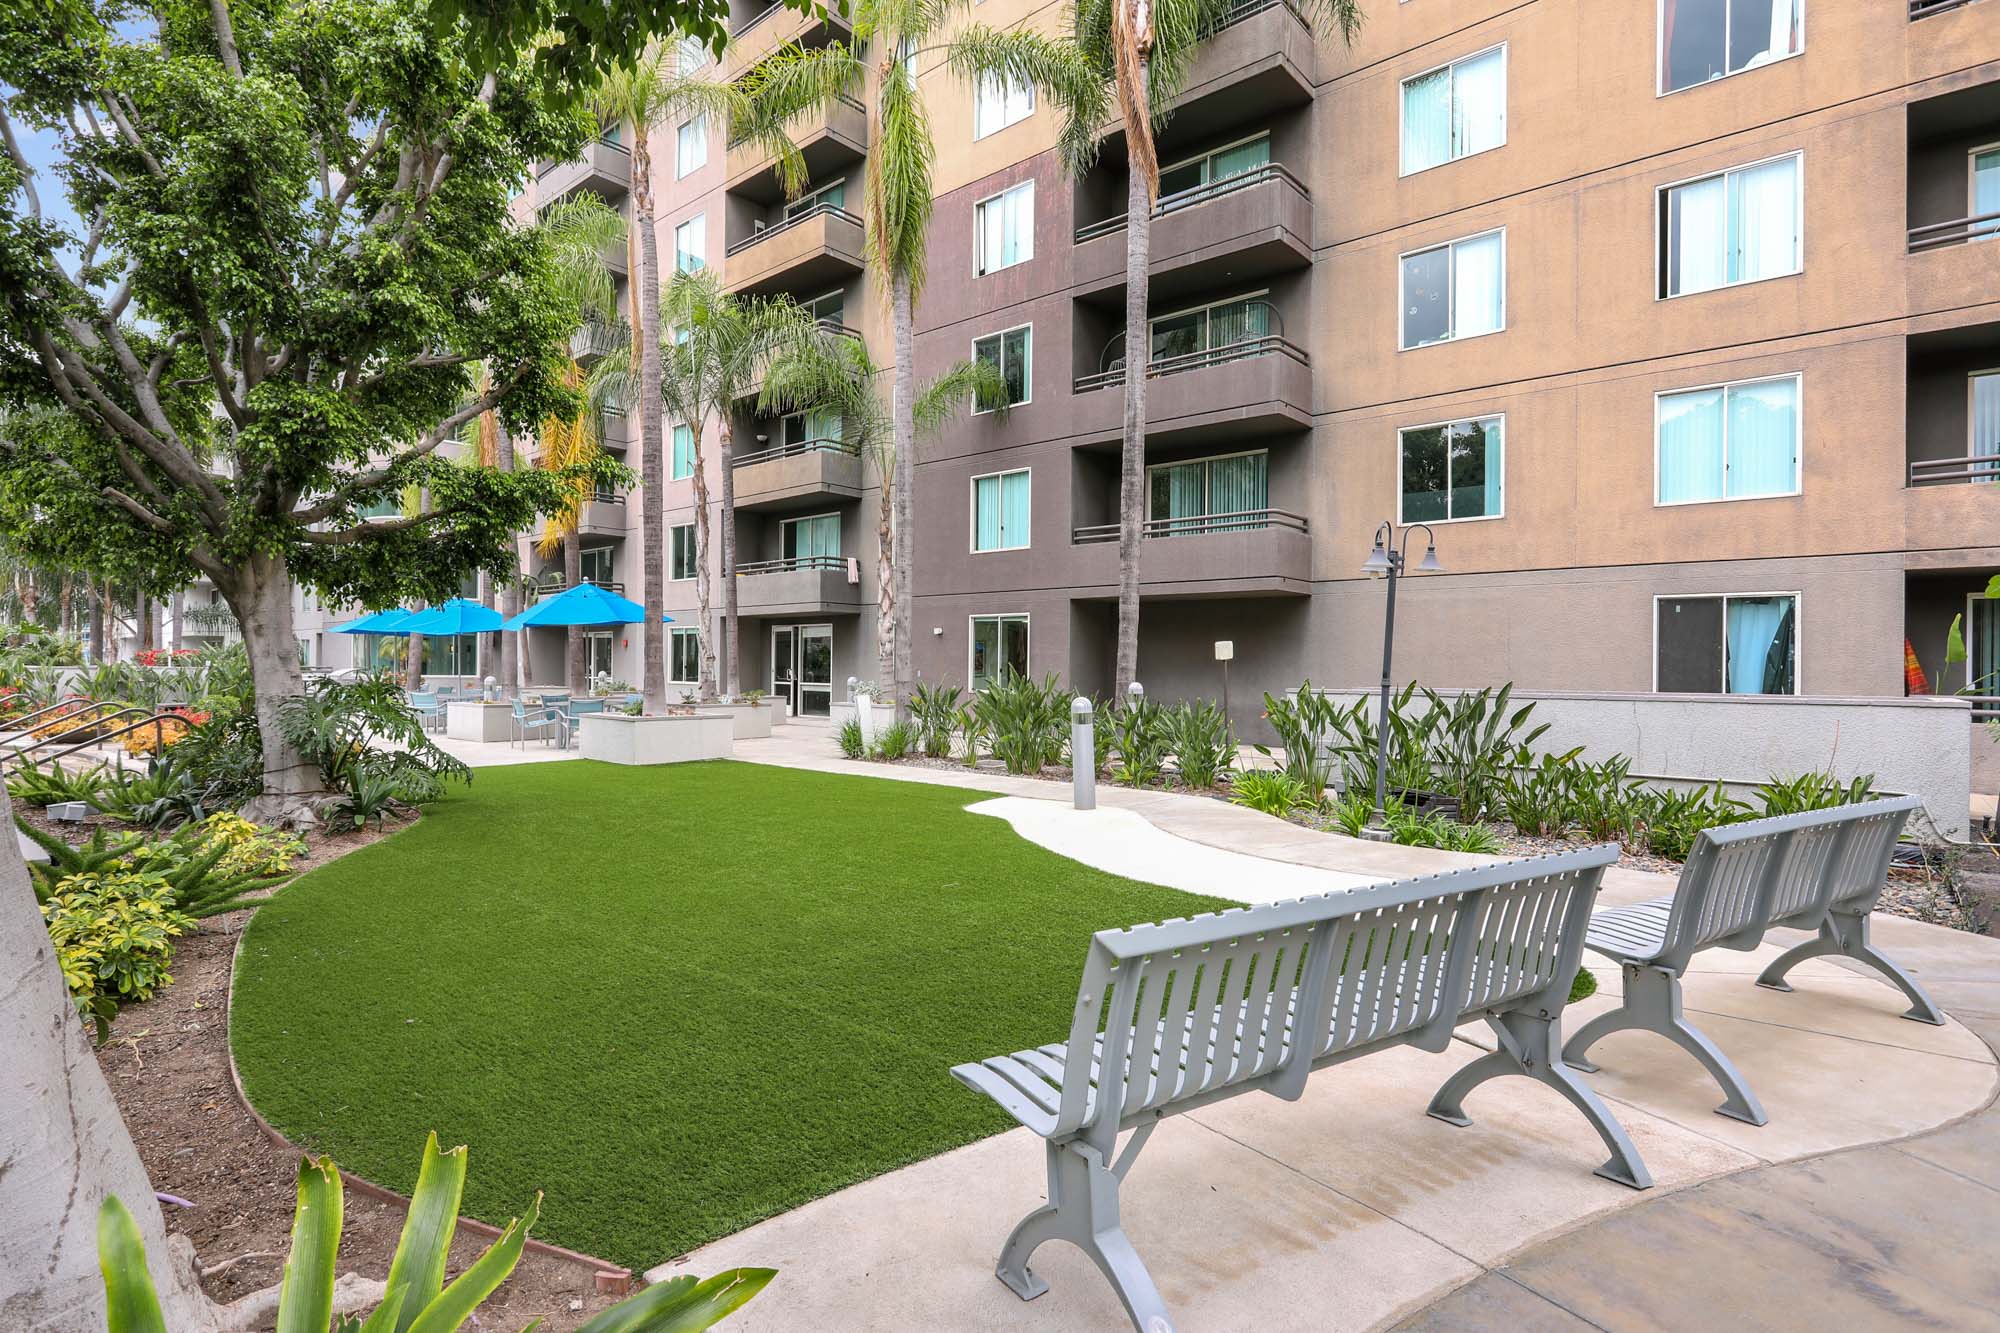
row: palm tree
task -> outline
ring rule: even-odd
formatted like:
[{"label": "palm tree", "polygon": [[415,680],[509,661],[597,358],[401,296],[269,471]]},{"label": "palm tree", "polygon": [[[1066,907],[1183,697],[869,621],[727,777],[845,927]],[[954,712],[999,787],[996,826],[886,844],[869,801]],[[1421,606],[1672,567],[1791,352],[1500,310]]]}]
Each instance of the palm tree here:
[{"label": "palm tree", "polygon": [[[878,585],[877,643],[878,665],[885,675],[894,668],[894,624],[907,607],[896,605],[895,564],[908,543],[909,527],[897,527],[895,492],[888,480],[901,469],[894,409],[884,404],[876,384],[882,373],[858,338],[833,337],[812,341],[770,364],[760,396],[759,409],[772,414],[806,411],[835,411],[843,420],[843,438],[873,462],[882,481],[877,529]],[[930,380],[910,398],[911,444],[940,430],[967,402],[991,403],[996,416],[1003,421],[1007,412],[1005,377],[990,362],[960,360]]]},{"label": "palm tree", "polygon": [[[594,463],[600,453],[593,406],[586,400],[570,418],[545,417],[539,431],[539,464],[554,472]],[[536,549],[545,560],[560,552],[563,558],[565,587],[573,587],[582,581],[580,526],[583,507],[588,501],[591,489],[589,481],[578,479],[567,486],[562,507],[546,518]],[[584,689],[584,641],[582,627],[573,626],[568,629],[565,657],[565,681],[572,690]],[[564,376],[565,387],[582,391],[587,383],[584,371],[573,359]]]}]

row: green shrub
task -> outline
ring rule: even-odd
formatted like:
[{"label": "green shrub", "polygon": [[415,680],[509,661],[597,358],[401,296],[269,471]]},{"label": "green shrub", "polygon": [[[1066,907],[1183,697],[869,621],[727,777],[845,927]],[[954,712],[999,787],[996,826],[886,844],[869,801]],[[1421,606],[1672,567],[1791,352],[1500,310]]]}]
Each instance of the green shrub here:
[{"label": "green shrub", "polygon": [[1579,766],[1580,746],[1560,755],[1546,754],[1536,757],[1524,746],[1517,750],[1513,768],[1502,779],[1500,801],[1507,818],[1523,836],[1558,837],[1568,825],[1572,808],[1571,794]]},{"label": "green shrub", "polygon": [[173,939],[193,928],[193,920],[175,908],[172,886],[160,875],[123,869],[71,875],[58,882],[41,906],[63,974],[80,1012],[94,1024],[100,1044],[109,1036],[109,1024],[123,1002],[146,1000],[172,980],[169,970]]},{"label": "green shrub", "polygon": [[[1276,733],[1283,755],[1281,770],[1295,781],[1305,796],[1298,804],[1319,805],[1332,781],[1339,748],[1354,741],[1353,715],[1337,706],[1327,694],[1314,692],[1308,678],[1290,700],[1264,693],[1264,718]],[[1276,759],[1272,747],[1259,743],[1253,747],[1266,758]],[[1361,714],[1364,706],[1358,704],[1354,713]]]},{"label": "green shrub", "polygon": [[68,770],[55,760],[40,765],[31,760],[23,760],[15,771],[8,776],[6,785],[10,796],[24,805],[39,806],[81,800],[100,810],[107,809],[105,802],[111,779],[108,767],[100,763],[81,770]]},{"label": "green shrub", "polygon": [[1647,849],[1654,854],[1674,860],[1685,860],[1691,851],[1697,836],[1703,829],[1725,825],[1744,818],[1750,807],[1726,795],[1718,782],[1710,786],[1688,790],[1660,789],[1644,794],[1639,812],[1645,826],[1644,838]]},{"label": "green shrub", "polygon": [[1165,741],[1174,756],[1182,781],[1198,789],[1212,788],[1234,765],[1236,741],[1226,714],[1213,700],[1185,701],[1165,711],[1162,720]]},{"label": "green shrub", "polygon": [[1256,769],[1238,772],[1231,780],[1231,803],[1283,818],[1296,809],[1313,804],[1305,783],[1289,771]]},{"label": "green shrub", "polygon": [[971,704],[994,755],[1011,774],[1035,774],[1048,764],[1056,761],[1066,749],[1070,698],[1054,673],[1039,681],[1024,674],[1005,669],[987,688],[976,695]]},{"label": "green shrub", "polygon": [[1161,783],[1168,744],[1165,710],[1150,701],[1142,698],[1129,702],[1098,723],[1110,733],[1110,750],[1117,763],[1117,780],[1133,788]]},{"label": "green shrub", "polygon": [[897,720],[881,730],[876,739],[874,757],[883,760],[897,760],[916,753],[918,748],[918,732],[916,726],[906,720]]},{"label": "green shrub", "polygon": [[1589,838],[1599,841],[1622,841],[1631,835],[1642,809],[1641,783],[1629,776],[1631,761],[1628,756],[1617,755],[1597,763],[1580,763],[1571,777],[1566,822],[1578,824]]},{"label": "green shrub", "polygon": [[1775,777],[1756,788],[1755,795],[1766,817],[1795,814],[1869,800],[1874,784],[1874,774],[1859,776],[1844,784],[1830,772],[1809,772],[1792,777]]},{"label": "green shrub", "polygon": [[1573,980],[1567,1003],[1575,1004],[1595,994],[1598,989],[1598,983],[1593,973],[1587,968],[1580,968]]},{"label": "green shrub", "polygon": [[971,701],[957,709],[955,722],[962,746],[961,760],[966,768],[976,767],[980,751],[988,745],[987,722]]},{"label": "green shrub", "polygon": [[857,718],[849,717],[842,722],[837,734],[837,741],[843,756],[849,759],[860,759],[866,756],[866,746],[860,724]]},{"label": "green shrub", "polygon": [[1448,702],[1435,692],[1425,688],[1428,718],[1435,720],[1429,730],[1429,768],[1440,791],[1459,800],[1461,818],[1474,824],[1492,814],[1504,800],[1504,776],[1511,758],[1526,751],[1549,729],[1547,722],[1529,729],[1526,725],[1535,705],[1531,702],[1509,713],[1512,686],[1508,684],[1495,691],[1490,687],[1456,696]]},{"label": "green shrub", "polygon": [[1372,796],[1356,791],[1344,795],[1330,804],[1329,812],[1330,822],[1341,832],[1351,837],[1363,837],[1370,826],[1373,816]]},{"label": "green shrub", "polygon": [[49,854],[49,864],[29,866],[38,900],[45,902],[72,879],[137,874],[159,877],[171,892],[173,908],[197,920],[252,905],[252,896],[291,879],[297,858],[307,850],[304,842],[287,832],[264,829],[233,814],[220,814],[201,825],[187,828],[170,838],[150,840],[136,833],[107,837],[104,829],[96,829],[87,843],[75,846],[17,820],[17,826]]},{"label": "green shrub", "polygon": [[930,758],[949,758],[962,695],[959,687],[940,684],[934,685],[920,683],[915,686],[911,701],[911,711],[919,737],[923,754]]},{"label": "green shrub", "polygon": [[129,769],[108,775],[101,811],[149,828],[164,829],[202,821],[209,813],[203,792],[187,762],[171,753],[150,758],[144,771]]}]

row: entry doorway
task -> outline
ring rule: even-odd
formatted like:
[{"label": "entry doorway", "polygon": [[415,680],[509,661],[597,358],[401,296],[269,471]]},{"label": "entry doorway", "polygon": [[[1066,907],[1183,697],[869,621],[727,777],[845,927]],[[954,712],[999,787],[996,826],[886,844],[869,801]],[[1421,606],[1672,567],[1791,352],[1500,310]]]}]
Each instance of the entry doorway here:
[{"label": "entry doorway", "polygon": [[831,711],[832,681],[832,625],[774,626],[771,631],[771,682],[773,695],[786,700],[793,716],[828,717]]}]

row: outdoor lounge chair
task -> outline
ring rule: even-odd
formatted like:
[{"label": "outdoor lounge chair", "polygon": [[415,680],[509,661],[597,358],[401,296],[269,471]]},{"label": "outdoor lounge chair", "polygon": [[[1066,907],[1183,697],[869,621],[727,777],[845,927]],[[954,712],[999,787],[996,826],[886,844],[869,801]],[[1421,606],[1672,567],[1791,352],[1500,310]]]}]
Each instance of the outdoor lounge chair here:
[{"label": "outdoor lounge chair", "polygon": [[424,691],[413,691],[406,694],[409,707],[427,731],[436,731],[441,727],[444,719],[444,704],[434,692]]},{"label": "outdoor lounge chair", "polygon": [[530,706],[517,697],[512,704],[511,739],[516,748],[524,748],[525,742],[530,734],[539,734],[545,743],[551,735],[560,738],[564,733],[564,723],[554,707],[546,703]]}]

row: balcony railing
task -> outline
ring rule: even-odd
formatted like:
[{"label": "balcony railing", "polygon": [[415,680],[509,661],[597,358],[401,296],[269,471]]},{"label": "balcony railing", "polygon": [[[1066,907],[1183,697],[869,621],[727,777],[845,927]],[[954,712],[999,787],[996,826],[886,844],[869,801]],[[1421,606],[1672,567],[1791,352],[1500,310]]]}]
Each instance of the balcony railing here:
[{"label": "balcony railing", "polygon": [[630,155],[630,148],[612,139],[601,137],[585,147],[585,156],[567,161],[547,160],[537,163],[536,174],[538,180],[558,168],[587,161],[588,153],[599,147]]},{"label": "balcony railing", "polygon": [[1282,7],[1292,11],[1296,17],[1299,12],[1292,0],[1243,0],[1243,2],[1232,6],[1216,26],[1216,32],[1239,23],[1267,10]]},{"label": "balcony railing", "polygon": [[837,205],[823,203],[812,206],[777,223],[754,230],[749,236],[727,247],[726,256],[734,256],[761,242],[814,218],[830,215],[847,221],[858,227],[863,225],[861,219]]},{"label": "balcony railing", "polygon": [[[1280,528],[1303,533],[1308,530],[1308,520],[1302,515],[1283,510],[1269,508],[1216,514],[1149,520],[1142,527],[1142,536],[1147,538],[1192,536]],[[1078,526],[1072,533],[1072,544],[1082,545],[1114,542],[1119,539],[1121,524],[1115,523]]]},{"label": "balcony railing", "polygon": [[1909,485],[1913,487],[1938,484],[1992,482],[2000,481],[2000,456],[1988,456],[1914,460],[1909,463]]},{"label": "balcony railing", "polygon": [[579,359],[588,356],[605,356],[629,346],[629,328],[621,321],[615,324],[596,319],[589,319],[570,337],[571,354]]},{"label": "balcony railing", "polygon": [[[825,107],[815,107],[799,113],[793,117],[794,123],[809,122],[815,125],[829,113]],[[831,100],[847,107],[858,113],[865,113],[865,108],[861,102],[846,93],[836,93]],[[726,146],[728,150],[736,150],[748,141],[748,136],[738,133],[733,125]]]},{"label": "balcony railing", "polygon": [[[1268,163],[1261,166],[1205,184],[1158,198],[1151,215],[1158,219],[1232,193],[1276,180],[1289,183],[1303,195],[1309,197],[1309,190],[1282,164]],[[1078,228],[1075,233],[1075,242],[1080,244],[1122,231],[1127,223],[1127,217],[1121,214]]]},{"label": "balcony railing", "polygon": [[740,563],[736,571],[739,576],[751,576],[809,571],[818,572],[846,572],[849,557],[841,556],[804,556]]},{"label": "balcony railing", "polygon": [[1963,243],[1974,240],[2000,236],[2000,211],[1909,229],[1908,248],[1911,253]]},{"label": "balcony railing", "polygon": [[[1147,377],[1153,378],[1203,369],[1239,360],[1268,355],[1280,355],[1291,359],[1302,365],[1310,364],[1306,351],[1282,336],[1270,335],[1224,344],[1196,352],[1152,360],[1147,367]],[[1121,356],[1106,370],[1079,377],[1074,381],[1073,392],[1082,393],[1123,385],[1124,371]]]},{"label": "balcony railing", "polygon": [[817,453],[854,455],[857,451],[855,445],[836,437],[825,437],[800,441],[745,454],[739,454],[734,457],[734,466],[740,468],[787,458]]},{"label": "balcony railing", "polygon": [[2000,696],[1968,695],[1959,697],[1967,698],[1971,705],[1971,720],[1976,724],[2000,720]]},{"label": "balcony railing", "polygon": [[[562,576],[548,576],[540,579],[531,580],[527,586],[527,593],[531,599],[549,596],[565,591],[568,585]],[[622,596],[624,592],[624,583],[617,581],[605,581],[586,578],[579,580],[579,584],[590,584]]]},{"label": "balcony railing", "polygon": [[1909,17],[1913,20],[1930,16],[1969,4],[1973,0],[1910,0],[1910,10]]}]

